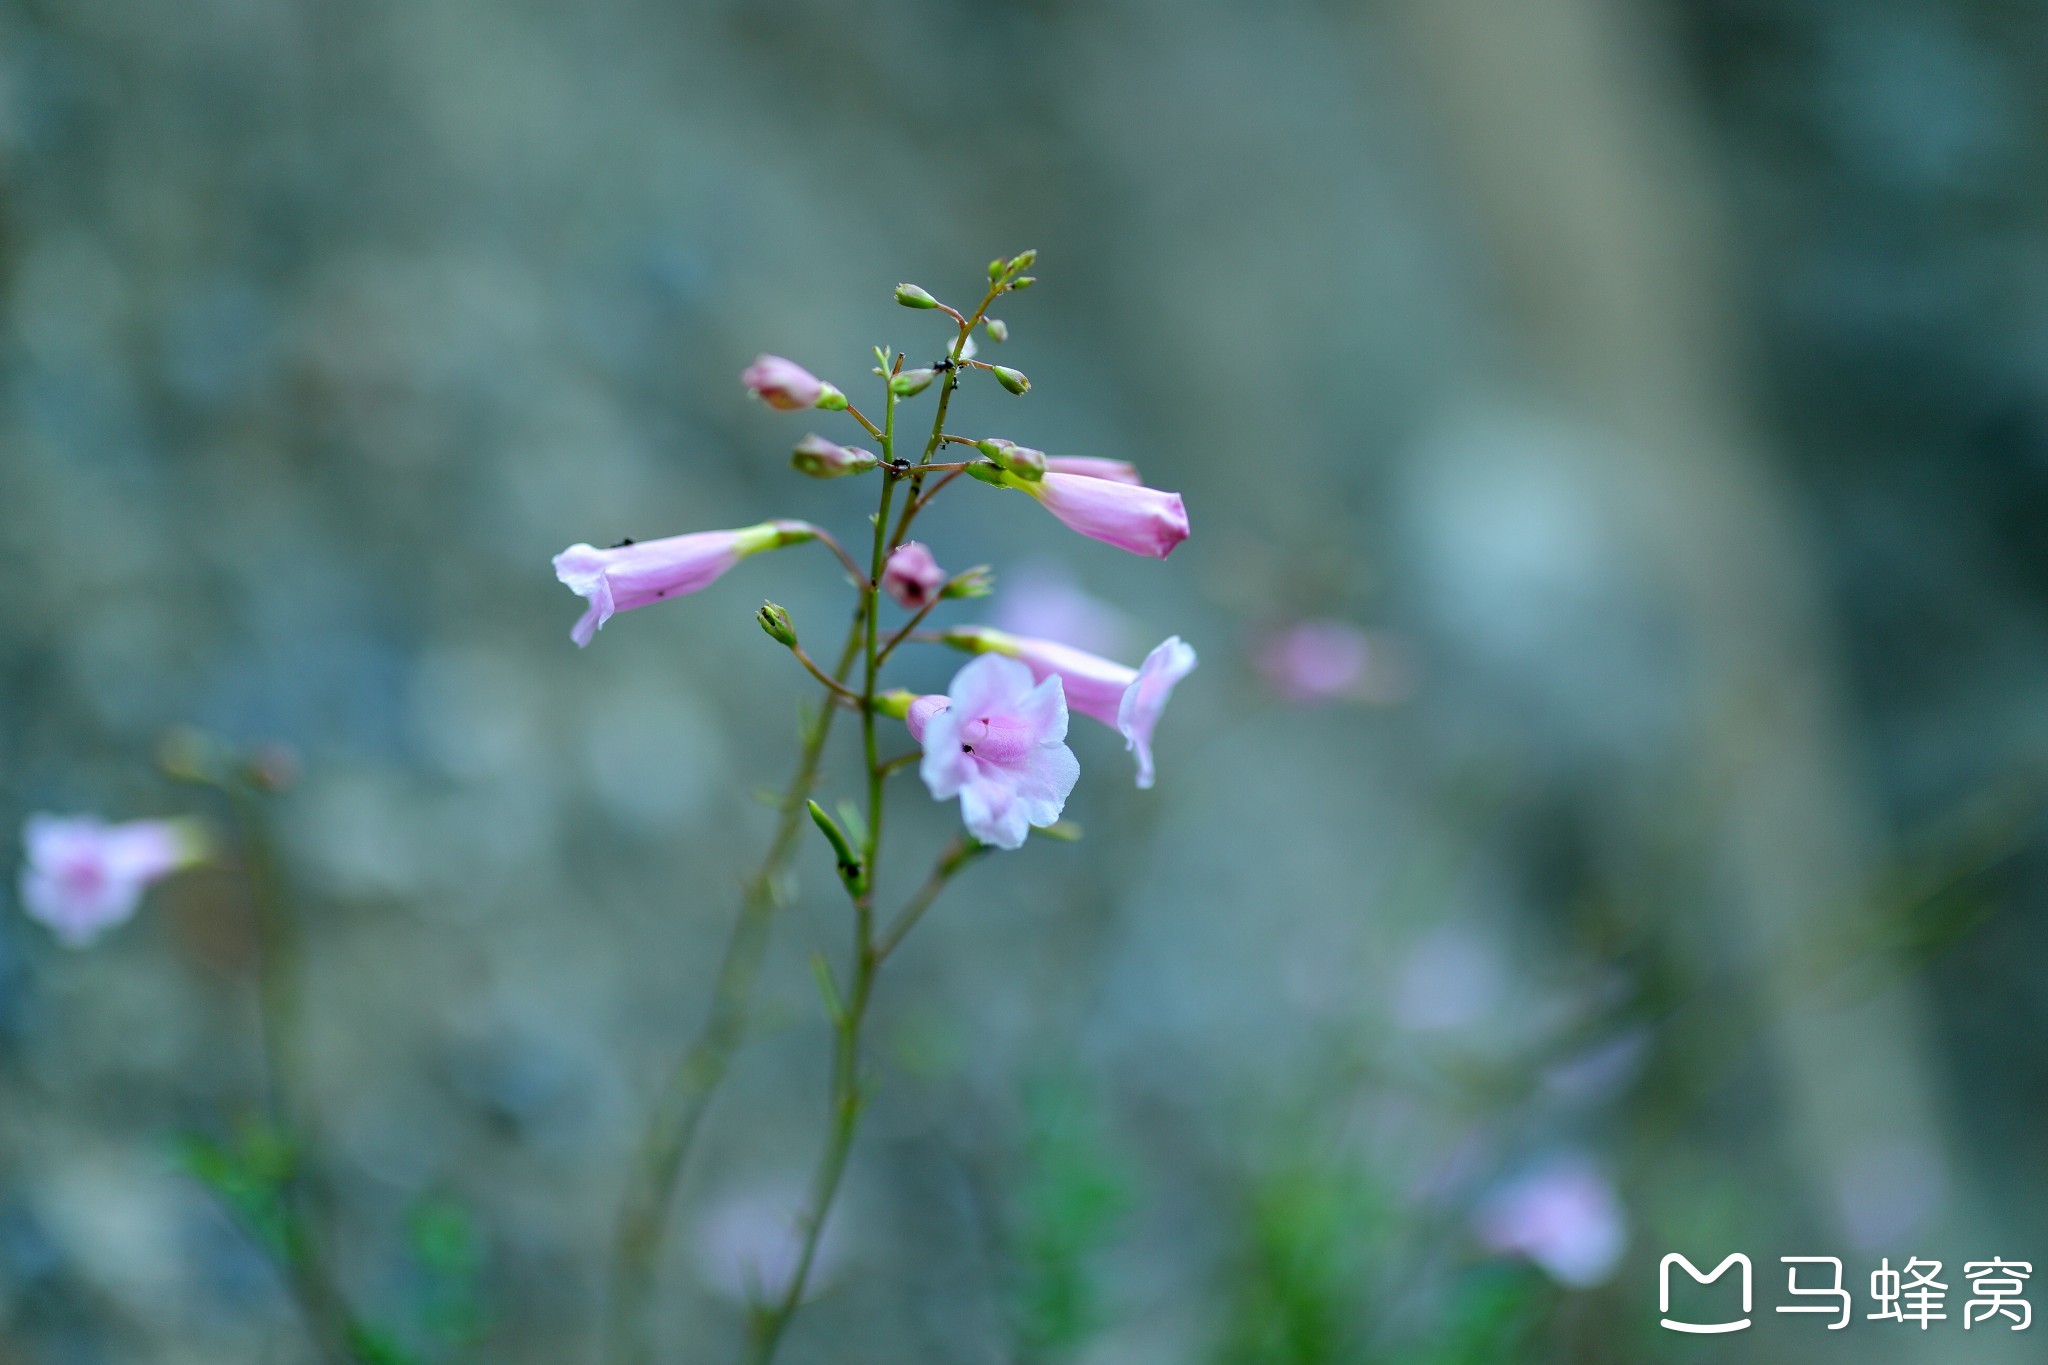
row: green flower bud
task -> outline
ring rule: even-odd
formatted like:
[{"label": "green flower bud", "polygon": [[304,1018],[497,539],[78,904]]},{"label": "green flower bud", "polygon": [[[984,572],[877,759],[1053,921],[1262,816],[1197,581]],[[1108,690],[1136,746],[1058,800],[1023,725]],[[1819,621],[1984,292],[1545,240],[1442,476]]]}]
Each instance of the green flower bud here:
[{"label": "green flower bud", "polygon": [[814,478],[832,478],[868,472],[879,464],[879,458],[867,450],[841,446],[815,434],[809,434],[794,447],[791,465],[800,472]]},{"label": "green flower bud", "polygon": [[930,293],[918,286],[908,283],[899,283],[894,290],[895,301],[906,307],[921,309],[933,309],[938,307],[938,302]]},{"label": "green flower bud", "polygon": [[1020,290],[1028,288],[1036,282],[1035,277],[1029,276],[1021,276],[1010,282],[1009,288],[1013,290]]},{"label": "green flower bud", "polygon": [[999,343],[1006,342],[1008,335],[1008,329],[1006,324],[1003,320],[991,317],[985,320],[985,329],[992,340]]},{"label": "green flower bud", "polygon": [[971,599],[989,596],[994,590],[994,576],[989,566],[984,565],[971,568],[956,575],[945,584],[940,593],[942,599]]},{"label": "green flower bud", "polygon": [[1028,377],[1018,370],[1001,366],[988,367],[1001,385],[1012,394],[1021,395],[1025,394],[1031,386]]},{"label": "green flower bud", "polygon": [[814,799],[806,803],[811,817],[832,847],[841,877],[850,892],[858,896],[866,890],[866,879],[862,865],[843,831]]},{"label": "green flower bud", "polygon": [[1021,252],[1008,263],[1013,270],[1024,270],[1034,266],[1038,253],[1034,247]]},{"label": "green flower bud", "polygon": [[876,696],[874,705],[876,713],[900,721],[907,717],[911,705],[917,698],[917,694],[904,689],[892,689]]},{"label": "green flower bud", "polygon": [[798,639],[786,609],[772,602],[765,602],[756,614],[757,622],[769,637],[787,648],[795,648]]},{"label": "green flower bud", "polygon": [[1003,258],[999,257],[991,261],[988,266],[988,278],[992,283],[999,279],[1007,268],[1007,263]]},{"label": "green flower bud", "polygon": [[890,391],[898,397],[914,396],[930,386],[937,374],[936,370],[928,368],[920,368],[904,371],[892,377],[889,382]]}]

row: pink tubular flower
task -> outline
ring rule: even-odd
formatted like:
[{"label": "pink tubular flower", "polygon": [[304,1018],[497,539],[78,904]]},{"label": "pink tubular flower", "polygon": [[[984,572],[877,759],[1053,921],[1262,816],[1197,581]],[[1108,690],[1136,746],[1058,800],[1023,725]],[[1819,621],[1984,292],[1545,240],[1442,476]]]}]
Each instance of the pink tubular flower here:
[{"label": "pink tubular flower", "polygon": [[949,578],[924,544],[908,540],[897,547],[886,561],[881,586],[902,608],[918,610],[933,602]]},{"label": "pink tubular flower", "polygon": [[1626,1244],[1626,1216],[1613,1187],[1590,1160],[1577,1156],[1558,1157],[1498,1189],[1481,1205],[1474,1222],[1479,1240],[1492,1251],[1524,1256],[1566,1287],[1584,1288],[1601,1283],[1610,1276]]},{"label": "pink tubular flower", "polygon": [[945,642],[978,653],[1003,655],[1024,662],[1035,678],[1059,677],[1069,707],[1118,731],[1136,757],[1138,788],[1151,788],[1155,777],[1151,746],[1152,734],[1176,684],[1197,666],[1196,652],[1175,635],[1154,648],[1136,670],[1056,641],[1017,636],[984,627],[963,627],[945,632]]},{"label": "pink tubular flower", "polygon": [[913,702],[908,722],[924,748],[920,773],[935,800],[960,799],[963,821],[972,837],[999,848],[1016,849],[1024,843],[1030,828],[1055,824],[1079,775],[1079,763],[1064,742],[1069,718],[1061,684],[1056,676],[1034,684],[1031,671],[1013,659],[987,655],[971,660],[954,677],[942,708],[929,697]]},{"label": "pink tubular flower", "polygon": [[1141,481],[1136,466],[1128,462],[1098,457],[1047,455],[1043,461],[1046,472],[1088,477],[1130,485],[1140,485]]},{"label": "pink tubular flower", "polygon": [[687,595],[710,585],[747,555],[815,538],[816,529],[801,521],[772,521],[745,528],[692,533],[599,550],[587,544],[575,544],[553,558],[557,579],[590,603],[572,630],[572,639],[583,648],[613,615],[671,597]]},{"label": "pink tubular flower", "polygon": [[170,874],[205,858],[207,843],[202,827],[192,820],[145,820],[109,825],[91,816],[67,817],[33,815],[24,824],[23,837],[27,858],[20,877],[20,896],[25,912],[48,927],[66,946],[81,947],[132,916],[146,887]]},{"label": "pink tubular flower", "polygon": [[845,407],[845,397],[837,388],[817,378],[801,366],[783,357],[763,354],[740,375],[744,385],[771,407],[786,411],[817,407],[836,409]]},{"label": "pink tubular flower", "polygon": [[1061,522],[1083,535],[1140,555],[1164,559],[1189,535],[1189,524],[1181,495],[1134,484],[1080,474],[1055,472],[1049,469],[1038,481],[1005,480],[1031,493]]}]

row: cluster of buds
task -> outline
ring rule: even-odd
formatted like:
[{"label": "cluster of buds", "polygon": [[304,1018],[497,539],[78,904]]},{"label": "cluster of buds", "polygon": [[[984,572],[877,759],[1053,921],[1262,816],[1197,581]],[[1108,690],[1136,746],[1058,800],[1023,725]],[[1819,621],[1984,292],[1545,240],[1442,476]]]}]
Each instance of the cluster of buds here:
[{"label": "cluster of buds", "polygon": [[[940,602],[988,596],[994,584],[986,566],[949,575],[926,545],[905,536],[912,518],[961,472],[989,487],[1024,493],[1072,531],[1134,554],[1164,560],[1190,533],[1181,496],[1145,485],[1130,462],[1096,457],[1051,455],[1006,437],[959,437],[943,427],[952,390],[978,370],[1010,394],[1026,395],[1032,383],[1020,370],[977,359],[974,334],[1004,343],[1010,328],[987,310],[997,299],[1031,286],[1035,251],[990,262],[988,295],[972,314],[955,309],[921,286],[906,281],[893,290],[898,305],[951,318],[956,331],[946,353],[928,365],[906,366],[901,354],[876,350],[889,421],[879,426],[849,402],[844,392],[790,359],[764,354],[742,373],[742,384],[771,408],[843,411],[882,446],[881,453],[809,433],[794,448],[792,464],[799,472],[822,480],[879,474],[889,495],[898,481],[909,484],[911,505],[893,527],[878,519],[873,569],[864,570],[828,534],[809,523],[775,519],[735,530],[699,532],[601,550],[579,543],[554,559],[558,578],[589,602],[571,637],[585,646],[614,614],[706,588],[749,554],[815,540],[829,545],[848,568],[873,613],[884,596],[913,615],[879,655],[908,638],[943,644],[974,655],[942,697],[852,689],[825,674],[803,651],[787,612],[771,603],[758,617],[768,636],[796,653],[842,702],[903,720],[924,749],[919,771],[935,799],[959,799],[967,831],[982,843],[1011,849],[1058,818],[1079,768],[1064,740],[1070,709],[1116,729],[1136,758],[1138,786],[1153,784],[1152,734],[1175,684],[1196,666],[1194,650],[1173,636],[1132,667],[1065,644],[964,625],[926,634],[913,631]],[[919,462],[895,457],[895,406],[937,385],[943,385],[930,442]],[[956,451],[972,452],[957,464],[935,457]]]}]

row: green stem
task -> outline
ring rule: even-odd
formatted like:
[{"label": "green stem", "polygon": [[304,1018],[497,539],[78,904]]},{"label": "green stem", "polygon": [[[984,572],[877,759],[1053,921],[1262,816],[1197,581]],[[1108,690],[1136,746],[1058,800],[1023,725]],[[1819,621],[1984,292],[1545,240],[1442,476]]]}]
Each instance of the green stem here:
[{"label": "green stem", "polygon": [[[808,799],[837,709],[827,697],[803,732],[796,770],[781,799],[777,827],[761,863],[747,882],[713,988],[712,1002],[697,1035],[669,1077],[639,1148],[622,1204],[614,1243],[614,1266],[605,1358],[614,1365],[647,1365],[653,1358],[650,1322],[657,1257],[683,1167],[711,1102],[745,1034],[777,900],[776,885],[799,845]],[[843,679],[857,655],[871,609],[865,594],[852,622],[833,676]]]},{"label": "green stem", "polygon": [[747,1359],[750,1365],[770,1365],[785,1331],[801,1304],[856,1135],[863,1099],[859,1083],[860,1035],[880,964],[936,898],[948,877],[979,847],[963,840],[950,847],[930,880],[894,922],[881,946],[875,938],[873,904],[877,860],[883,825],[885,780],[894,765],[882,762],[878,751],[875,702],[877,676],[888,651],[878,647],[879,585],[886,558],[903,540],[921,503],[917,493],[932,455],[943,443],[945,417],[958,379],[958,359],[974,327],[1003,288],[997,280],[972,316],[961,321],[930,433],[895,529],[887,528],[898,475],[894,470],[896,396],[890,392],[880,439],[884,464],[883,490],[875,524],[870,581],[866,584],[862,713],[868,804],[865,851],[866,889],[854,899],[853,981],[835,1028],[830,1096],[831,1126],[812,1181],[798,1263],[777,1301],[760,1308],[754,1319]]},{"label": "green stem", "polygon": [[359,1359],[355,1345],[365,1337],[334,1283],[316,1210],[318,1174],[311,1103],[295,1083],[305,1073],[303,1046],[298,1026],[302,953],[261,795],[231,778],[220,785],[233,807],[241,837],[244,868],[256,921],[258,952],[259,1037],[269,1122],[290,1153],[291,1166],[279,1190],[279,1210],[283,1221],[285,1270],[290,1289],[319,1352],[325,1359],[351,1365]]}]

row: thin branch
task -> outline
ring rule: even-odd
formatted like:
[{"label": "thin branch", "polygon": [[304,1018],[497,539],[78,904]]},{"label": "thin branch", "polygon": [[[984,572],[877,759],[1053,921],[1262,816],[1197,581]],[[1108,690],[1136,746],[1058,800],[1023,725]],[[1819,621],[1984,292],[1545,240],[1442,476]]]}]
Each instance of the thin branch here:
[{"label": "thin branch", "polygon": [[927,880],[876,942],[874,951],[877,967],[886,960],[931,907],[953,876],[989,847],[964,836],[956,836],[939,858]]}]

